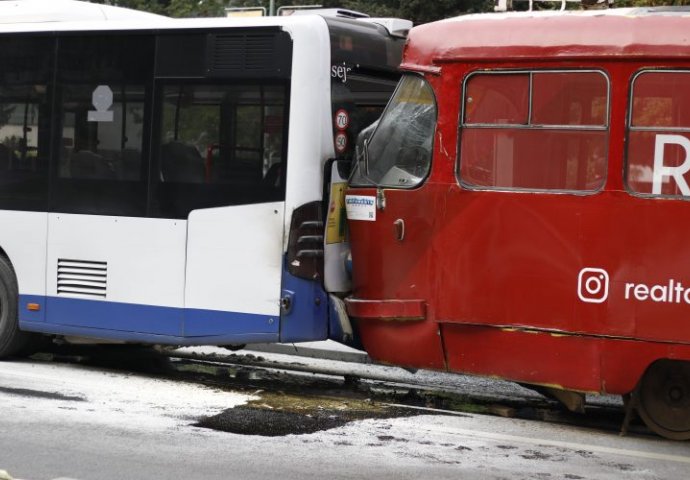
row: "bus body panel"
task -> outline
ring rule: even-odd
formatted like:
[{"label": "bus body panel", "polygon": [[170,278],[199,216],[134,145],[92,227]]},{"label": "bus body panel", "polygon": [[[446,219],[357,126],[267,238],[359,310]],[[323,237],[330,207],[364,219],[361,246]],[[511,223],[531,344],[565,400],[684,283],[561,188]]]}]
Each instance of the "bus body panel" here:
[{"label": "bus body panel", "polygon": [[0,248],[5,252],[13,266],[17,279],[20,294],[19,313],[20,319],[41,322],[45,320],[45,307],[37,310],[28,310],[27,303],[43,303],[46,292],[46,280],[45,276],[46,248],[48,217],[47,213],[35,212],[28,213],[24,212],[0,211],[0,224],[7,225],[12,225],[12,228],[0,228]]},{"label": "bus body panel", "polygon": [[187,228],[187,222],[179,220],[151,219],[63,214],[49,214],[47,267],[46,272],[48,312],[46,320],[50,323],[108,329],[181,336]]},{"label": "bus body panel", "polygon": [[[298,30],[285,29],[293,36],[293,65],[290,98],[290,123],[287,155],[288,159],[286,183],[284,249],[286,249],[292,212],[295,208],[313,201],[321,200],[323,193],[323,167],[327,159],[333,157],[334,151],[331,130],[330,96],[317,95],[313,92],[322,91],[330,92],[331,79],[330,74],[330,43],[326,23],[321,17],[305,22],[305,27]],[[296,129],[294,125],[304,126]]]},{"label": "bus body panel", "polygon": [[[0,27],[7,63],[0,106],[13,116],[2,126],[0,182],[8,181],[7,209],[47,210],[51,213],[0,212],[0,243],[18,272],[21,330],[110,340],[175,344],[240,344],[248,342],[318,340],[328,338],[331,303],[320,276],[292,277],[284,267],[294,210],[323,200],[323,168],[329,158],[335,157],[333,86],[352,81],[350,140],[382,108],[396,81],[402,41],[377,25],[313,15],[251,19],[174,19],[72,1],[36,2],[3,5],[0,10],[12,10]],[[83,59],[79,41],[98,53]],[[346,275],[340,251],[335,265],[340,276]],[[36,201],[28,206],[21,203],[29,193]],[[280,308],[286,297],[293,308]],[[18,168],[12,164],[15,157],[24,162]],[[131,41],[142,47],[131,50]]]},{"label": "bus body panel", "polygon": [[[269,330],[277,333],[280,314],[279,310],[282,266],[283,202],[198,210],[191,213],[188,221],[185,299],[185,309],[231,312],[254,315],[263,326],[257,325],[255,331],[248,325],[247,332]],[[185,317],[184,336],[195,336],[221,334],[229,330],[220,320],[210,324],[202,321],[199,325],[187,312]]]},{"label": "bus body panel", "polygon": [[317,282],[294,276],[288,270],[287,265],[284,264],[282,280],[280,323],[280,331],[279,342],[288,343],[325,340],[329,338],[329,298],[322,286]]},{"label": "bus body panel", "polygon": [[[128,330],[108,329],[86,326],[78,326],[40,322],[23,322],[21,326],[25,331],[65,337],[77,337],[99,341],[154,344],[178,346],[219,345],[241,345],[251,343],[266,343],[278,341],[278,336],[274,333],[248,332],[242,329],[256,324],[255,318],[232,315],[227,323],[235,330],[220,335],[188,336],[148,333]],[[119,304],[114,304],[114,309],[102,309],[91,311],[96,315],[109,315],[113,322],[121,319],[120,315],[131,315],[132,311],[126,309],[127,305]],[[138,314],[149,317],[158,313],[151,309],[137,308]],[[182,310],[176,312],[167,309],[162,312],[169,324],[172,313],[182,317]],[[214,317],[218,314],[213,312]],[[122,306],[126,307],[118,310]],[[201,313],[205,315],[207,311]]]}]

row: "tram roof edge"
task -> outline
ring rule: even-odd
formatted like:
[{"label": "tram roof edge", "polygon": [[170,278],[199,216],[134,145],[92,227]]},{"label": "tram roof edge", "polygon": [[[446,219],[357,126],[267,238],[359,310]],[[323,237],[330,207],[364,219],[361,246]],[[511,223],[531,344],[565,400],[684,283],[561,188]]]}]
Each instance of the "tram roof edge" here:
[{"label": "tram roof edge", "polygon": [[520,12],[473,14],[420,25],[410,30],[402,64],[403,69],[423,71],[437,67],[447,62],[498,61],[505,63],[506,59],[522,59],[563,60],[569,58],[615,57],[636,58],[690,58],[690,8],[659,7],[557,12]]}]

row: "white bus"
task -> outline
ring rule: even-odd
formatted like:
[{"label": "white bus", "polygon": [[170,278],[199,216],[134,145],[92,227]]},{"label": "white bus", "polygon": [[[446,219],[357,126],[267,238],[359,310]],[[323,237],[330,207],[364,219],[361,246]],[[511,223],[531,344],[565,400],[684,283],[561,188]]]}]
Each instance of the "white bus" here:
[{"label": "white bus", "polygon": [[130,10],[66,0],[0,1],[0,356],[28,352],[41,336],[79,337],[107,341],[185,345],[239,345],[254,342],[291,342],[341,337],[349,332],[336,294],[348,288],[338,246],[343,240],[339,208],[327,208],[329,184],[339,174],[328,159],[350,157],[357,133],[377,118],[395,87],[407,22],[393,19],[341,18],[342,14],[234,19],[172,19]]}]

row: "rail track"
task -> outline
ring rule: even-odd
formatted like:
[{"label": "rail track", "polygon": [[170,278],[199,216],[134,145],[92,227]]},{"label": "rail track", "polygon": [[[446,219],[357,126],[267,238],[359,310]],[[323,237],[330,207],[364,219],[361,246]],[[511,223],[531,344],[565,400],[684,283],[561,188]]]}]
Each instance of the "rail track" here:
[{"label": "rail track", "polygon": [[[583,415],[570,412],[557,402],[546,398],[534,391],[516,384],[496,379],[423,371],[412,373],[396,367],[307,359],[287,355],[242,353],[238,354],[203,354],[181,351],[165,353],[175,370],[188,372],[201,371],[205,368],[214,369],[232,385],[237,384],[259,388],[279,388],[302,391],[312,394],[324,393],[343,396],[362,395],[374,401],[399,408],[436,414],[455,414],[478,413],[538,421],[552,422],[602,430],[619,434],[625,415],[622,399],[611,396],[590,396]],[[640,421],[634,421],[627,432],[635,434],[650,434]]]},{"label": "rail track", "polygon": [[[278,392],[302,399],[314,397],[369,402],[414,414],[422,413],[456,415],[479,413],[535,421],[549,422],[599,430],[616,434],[620,433],[625,414],[622,401],[618,397],[604,396],[588,396],[584,414],[571,413],[555,401],[550,400],[531,390],[512,383],[496,379],[423,371],[412,373],[396,367],[352,363],[275,354],[258,353],[245,351],[233,353],[217,349],[209,353],[193,349],[161,350],[80,347],[75,350],[71,347],[52,353],[50,360],[137,371],[149,375],[202,383],[216,388],[243,390],[249,392]],[[635,418],[628,429],[628,433],[639,435],[651,435],[642,423]],[[294,399],[292,406],[303,401]]]}]

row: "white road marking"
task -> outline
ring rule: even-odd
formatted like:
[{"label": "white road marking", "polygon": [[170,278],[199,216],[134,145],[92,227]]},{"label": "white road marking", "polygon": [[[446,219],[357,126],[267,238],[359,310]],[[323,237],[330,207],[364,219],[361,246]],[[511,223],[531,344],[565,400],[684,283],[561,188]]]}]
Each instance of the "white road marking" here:
[{"label": "white road marking", "polygon": [[458,428],[449,429],[445,428],[434,428],[427,431],[436,433],[440,432],[452,435],[459,435],[483,439],[494,440],[504,442],[519,442],[532,445],[559,447],[575,450],[585,450],[590,452],[626,456],[642,459],[659,460],[686,464],[690,464],[690,457],[686,456],[675,455],[609,447],[580,443],[551,440],[539,438],[510,435],[468,429]]}]

